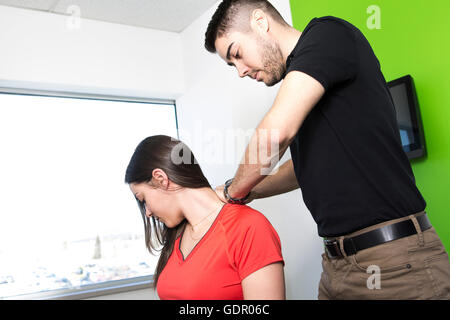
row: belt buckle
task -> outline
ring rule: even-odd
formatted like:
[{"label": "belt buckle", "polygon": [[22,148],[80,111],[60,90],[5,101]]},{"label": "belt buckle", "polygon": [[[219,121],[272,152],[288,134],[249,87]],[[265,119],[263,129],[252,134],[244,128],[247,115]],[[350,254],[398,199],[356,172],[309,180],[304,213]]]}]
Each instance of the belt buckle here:
[{"label": "belt buckle", "polygon": [[[337,240],[332,240],[324,239],[325,249],[328,256],[328,257],[332,259],[341,258],[343,257],[339,244]],[[331,253],[329,248],[330,246],[335,250],[336,254],[335,256],[332,252]]]}]

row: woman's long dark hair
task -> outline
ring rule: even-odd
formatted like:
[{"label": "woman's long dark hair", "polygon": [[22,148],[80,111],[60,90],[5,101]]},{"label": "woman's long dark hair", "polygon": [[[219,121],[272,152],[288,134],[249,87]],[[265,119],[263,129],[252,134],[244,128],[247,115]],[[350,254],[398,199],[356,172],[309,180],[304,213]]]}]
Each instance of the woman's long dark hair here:
[{"label": "woman's long dark hair", "polygon": [[[192,152],[185,144],[178,140],[168,136],[162,135],[156,135],[144,139],[137,147],[133,154],[126,171],[125,179],[125,183],[129,184],[134,183],[149,183],[152,178],[152,173],[155,168],[159,168],[165,172],[170,180],[182,187],[189,188],[198,188],[211,187],[196,160]],[[156,251],[161,251],[154,275],[154,287],[156,287],[159,277],[173,251],[174,244],[182,229],[185,224],[185,220],[177,226],[172,228],[168,228],[163,224],[155,221],[153,216],[151,223],[145,212],[145,206],[141,202],[140,207],[144,225],[146,246],[150,253],[154,255]]]}]

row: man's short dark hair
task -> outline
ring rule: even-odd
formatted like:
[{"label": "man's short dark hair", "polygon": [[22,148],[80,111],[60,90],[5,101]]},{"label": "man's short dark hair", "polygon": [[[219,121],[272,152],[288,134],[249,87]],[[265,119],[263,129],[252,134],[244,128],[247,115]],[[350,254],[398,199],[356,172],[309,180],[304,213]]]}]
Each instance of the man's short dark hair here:
[{"label": "man's short dark hair", "polygon": [[212,17],[205,34],[205,47],[209,52],[214,53],[216,52],[215,41],[220,37],[224,36],[232,30],[247,32],[250,30],[250,14],[256,9],[261,9],[273,19],[281,24],[287,24],[280,14],[269,1],[265,0],[223,0],[220,4]]}]

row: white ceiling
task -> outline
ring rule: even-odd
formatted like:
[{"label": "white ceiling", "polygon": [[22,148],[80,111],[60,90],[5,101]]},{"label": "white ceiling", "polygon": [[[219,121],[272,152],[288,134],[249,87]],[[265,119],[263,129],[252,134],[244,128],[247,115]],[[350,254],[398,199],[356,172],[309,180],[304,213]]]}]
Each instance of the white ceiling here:
[{"label": "white ceiling", "polygon": [[97,20],[116,23],[162,30],[174,32],[180,32],[184,29],[197,18],[218,1],[216,0],[0,0],[0,5],[10,6],[30,9],[68,15],[72,12],[68,9],[74,5],[78,7],[82,18]]}]

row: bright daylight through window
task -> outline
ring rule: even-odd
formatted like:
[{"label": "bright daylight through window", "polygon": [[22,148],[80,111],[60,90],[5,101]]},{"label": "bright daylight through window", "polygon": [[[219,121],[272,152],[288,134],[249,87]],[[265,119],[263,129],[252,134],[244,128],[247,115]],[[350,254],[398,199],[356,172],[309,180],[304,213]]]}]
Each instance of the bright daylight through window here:
[{"label": "bright daylight through window", "polygon": [[158,258],[146,251],[142,218],[131,191],[124,181],[126,167],[137,144],[146,137],[157,134],[162,134],[177,137],[176,116],[174,102],[128,101],[78,98],[0,93],[0,299],[53,290],[79,290],[96,284],[152,275]]}]

